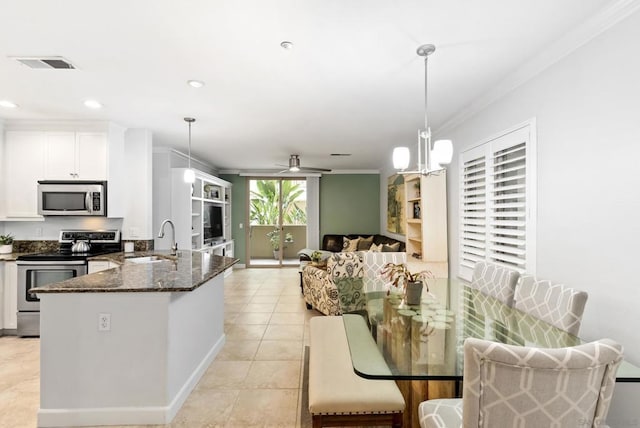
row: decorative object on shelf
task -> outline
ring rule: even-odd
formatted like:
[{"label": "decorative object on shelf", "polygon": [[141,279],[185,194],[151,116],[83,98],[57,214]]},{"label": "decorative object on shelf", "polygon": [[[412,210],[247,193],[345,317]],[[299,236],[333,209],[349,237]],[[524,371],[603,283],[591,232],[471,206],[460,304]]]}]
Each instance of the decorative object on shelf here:
[{"label": "decorative object on shelf", "polygon": [[[432,147],[431,140],[431,131],[428,123],[427,104],[428,97],[427,84],[427,68],[428,58],[435,50],[435,46],[431,44],[427,44],[417,47],[417,55],[424,57],[425,67],[425,86],[424,84],[425,95],[424,129],[418,131],[418,152],[417,169],[412,171],[404,171],[409,167],[410,157],[410,152],[408,147],[396,147],[393,152],[393,160],[394,168],[400,170],[402,174],[420,174],[426,176],[435,173],[444,169],[443,165],[450,164],[453,152],[452,140],[437,140]],[[422,164],[421,145],[424,140],[424,149],[425,155],[424,164]]]},{"label": "decorative object on shelf", "polygon": [[188,136],[188,169],[184,171],[184,181],[187,183],[194,183],[195,179],[195,173],[193,169],[191,169],[191,124],[197,119],[189,117],[185,117],[184,119],[188,124],[189,133]]},{"label": "decorative object on shelf", "polygon": [[420,207],[420,203],[418,202],[414,202],[413,205],[413,218],[416,219],[420,219],[421,217]]},{"label": "decorative object on shelf", "polygon": [[405,204],[405,192],[404,187],[405,185],[404,176],[396,174],[388,178],[387,222],[387,231],[398,234],[405,234],[404,226],[406,219],[406,214],[403,208]]},{"label": "decorative object on shelf", "polygon": [[203,198],[207,199],[211,199],[212,191],[212,185],[208,184],[205,184],[203,187]]},{"label": "decorative object on shelf", "polygon": [[[275,259],[279,259],[280,243],[280,228],[276,228],[270,232],[266,234],[272,247],[274,256]],[[288,231],[285,235],[284,240],[285,243],[290,243],[294,242],[292,234]]]},{"label": "decorative object on shelf", "polygon": [[12,235],[11,234],[7,234],[5,235],[0,235],[0,254],[9,254],[13,252],[13,245],[14,239]]},{"label": "decorative object on shelf", "polygon": [[[434,277],[433,273],[428,270],[412,273],[406,264],[386,263],[380,271],[380,276],[389,282],[394,287],[403,289],[405,298],[405,303],[409,305],[419,305],[420,303],[423,284],[425,285],[428,293],[429,289],[426,280]],[[392,290],[388,289],[388,294]]]}]

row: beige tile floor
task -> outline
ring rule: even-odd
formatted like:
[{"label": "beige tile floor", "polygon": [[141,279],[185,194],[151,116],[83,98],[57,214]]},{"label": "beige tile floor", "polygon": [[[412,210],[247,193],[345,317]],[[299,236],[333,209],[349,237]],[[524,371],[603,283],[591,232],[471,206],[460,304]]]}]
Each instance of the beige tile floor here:
[{"label": "beige tile floor", "polygon": [[[226,344],[210,366],[169,427],[208,427],[299,427],[307,425],[309,421],[300,419],[303,350],[308,341],[308,320],[319,313],[315,311],[307,311],[300,293],[298,269],[261,268],[257,269],[236,269],[233,274],[225,279],[225,322]],[[39,339],[0,337],[0,427],[7,428],[35,427],[39,398]]]}]

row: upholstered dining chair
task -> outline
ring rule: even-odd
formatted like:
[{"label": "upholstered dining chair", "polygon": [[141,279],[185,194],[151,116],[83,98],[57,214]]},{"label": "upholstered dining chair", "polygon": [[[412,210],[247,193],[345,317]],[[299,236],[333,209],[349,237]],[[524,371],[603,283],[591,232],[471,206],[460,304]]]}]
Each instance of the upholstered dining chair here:
[{"label": "upholstered dining chair", "polygon": [[519,278],[515,291],[515,308],[532,316],[548,323],[569,333],[577,336],[580,328],[583,313],[588,296],[586,292],[573,289],[560,284],[555,284],[548,280],[542,280],[530,275],[524,275]]},{"label": "upholstered dining chair", "polygon": [[503,302],[509,306],[513,306],[515,288],[520,274],[516,271],[493,263],[485,262],[477,262],[475,266],[472,275],[471,287],[479,290],[484,294],[494,297]]},{"label": "upholstered dining chair", "polygon": [[608,338],[574,347],[558,348],[535,348],[508,345],[471,338],[464,342],[464,383],[462,399],[439,399],[422,402],[418,407],[421,428],[486,427],[518,427],[522,428],[553,427],[603,427],[605,422],[614,388],[617,369],[622,360],[622,347]]}]

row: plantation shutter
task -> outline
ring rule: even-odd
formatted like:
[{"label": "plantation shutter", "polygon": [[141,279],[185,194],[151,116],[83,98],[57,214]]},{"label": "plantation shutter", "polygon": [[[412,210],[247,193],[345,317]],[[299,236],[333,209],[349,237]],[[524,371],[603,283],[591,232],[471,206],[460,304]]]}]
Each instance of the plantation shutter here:
[{"label": "plantation shutter", "polygon": [[460,167],[461,174],[460,181],[461,185],[460,194],[461,199],[460,204],[460,273],[470,278],[475,263],[486,259],[486,231],[487,225],[486,216],[486,159],[484,147],[479,147],[462,153]]},{"label": "plantation shutter", "polygon": [[461,153],[460,208],[461,212],[459,274],[462,278],[470,280],[474,264],[478,261],[482,260],[517,270],[521,272],[535,273],[535,203],[534,186],[535,180],[534,145],[531,139],[531,124],[505,134],[482,145]]}]

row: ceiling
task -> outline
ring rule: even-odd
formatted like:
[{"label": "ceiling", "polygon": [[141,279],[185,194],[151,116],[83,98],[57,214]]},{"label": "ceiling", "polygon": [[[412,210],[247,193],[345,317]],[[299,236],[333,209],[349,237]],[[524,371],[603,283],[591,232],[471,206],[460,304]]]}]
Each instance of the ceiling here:
[{"label": "ceiling", "polygon": [[[109,120],[130,128],[147,128],[152,131],[154,144],[186,151],[188,134],[184,116],[196,117],[192,130],[192,154],[222,170],[278,169],[277,164],[286,164],[290,154],[300,154],[302,165],[345,170],[375,170],[389,166],[392,148],[397,145],[416,145],[416,132],[424,123],[424,61],[414,53],[419,44],[434,43],[437,51],[429,58],[429,121],[434,132],[536,56],[540,55],[564,35],[621,1],[601,0],[460,0],[448,1],[422,0],[236,0],[232,1],[208,0],[64,0],[3,1],[0,7],[0,100],[11,100],[20,106],[14,109],[0,108],[0,119]],[[35,70],[18,63],[12,56],[63,56],[77,66],[77,70]],[[92,111],[82,104],[87,99],[97,99],[105,107]],[[189,78],[204,81],[206,86],[198,89],[186,85]],[[283,40],[294,42],[291,51],[280,47]],[[348,153],[352,156],[332,157],[331,153]]]}]

